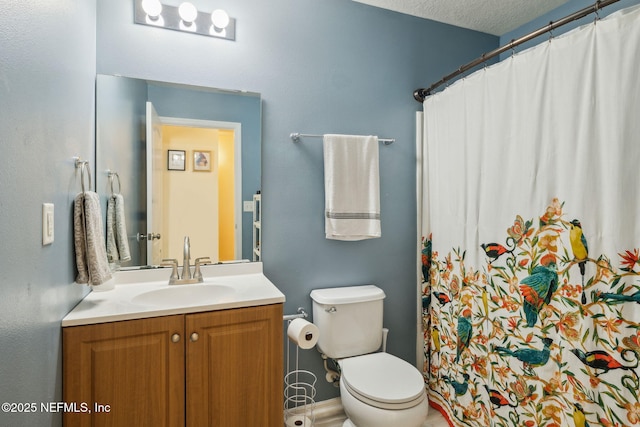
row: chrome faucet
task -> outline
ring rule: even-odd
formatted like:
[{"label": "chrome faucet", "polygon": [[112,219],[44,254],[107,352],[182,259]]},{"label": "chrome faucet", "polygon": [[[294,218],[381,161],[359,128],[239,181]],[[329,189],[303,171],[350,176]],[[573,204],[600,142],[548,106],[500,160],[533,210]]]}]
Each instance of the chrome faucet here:
[{"label": "chrome faucet", "polygon": [[192,278],[190,268],[190,241],[188,236],[185,236],[184,240],[183,257],[183,262],[182,273],[181,277],[183,280]]},{"label": "chrome faucet", "polygon": [[193,275],[191,274],[190,265],[190,241],[188,236],[185,236],[183,250],[183,261],[182,274],[178,276],[178,261],[175,259],[162,259],[163,263],[160,265],[172,267],[172,272],[169,281],[169,285],[180,284],[190,284],[203,282],[203,276],[200,269],[201,265],[211,261],[209,257],[196,258],[195,265],[195,270]]}]

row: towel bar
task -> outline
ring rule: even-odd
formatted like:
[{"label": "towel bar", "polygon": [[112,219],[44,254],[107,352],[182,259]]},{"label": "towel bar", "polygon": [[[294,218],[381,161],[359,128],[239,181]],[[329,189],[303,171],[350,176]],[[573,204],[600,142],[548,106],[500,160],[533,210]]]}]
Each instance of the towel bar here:
[{"label": "towel bar", "polygon": [[[321,138],[325,135],[313,134],[292,133],[291,132],[290,137],[294,143],[297,143],[301,141],[301,137],[306,137]],[[381,142],[385,145],[389,145],[395,142],[395,139],[382,138],[378,138],[379,142]]]}]

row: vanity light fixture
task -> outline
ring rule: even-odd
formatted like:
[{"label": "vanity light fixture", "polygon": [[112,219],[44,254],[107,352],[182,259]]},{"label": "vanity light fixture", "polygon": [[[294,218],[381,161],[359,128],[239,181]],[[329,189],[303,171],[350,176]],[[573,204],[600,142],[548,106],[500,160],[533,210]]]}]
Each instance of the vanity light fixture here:
[{"label": "vanity light fixture", "polygon": [[186,31],[195,32],[197,28],[195,21],[198,16],[198,12],[196,8],[192,3],[188,2],[183,2],[178,8],[178,13],[181,19],[179,24],[181,30]]},{"label": "vanity light fixture", "polygon": [[230,18],[226,11],[219,9],[209,12],[198,11],[196,7],[190,2],[186,1],[177,6],[163,4],[158,0],[134,0],[135,10],[135,23],[204,35],[229,40],[235,40],[235,30],[236,22],[235,18]]},{"label": "vanity light fixture", "polygon": [[151,25],[155,25],[164,26],[164,20],[161,15],[162,11],[162,5],[159,0],[141,0],[141,6],[145,14],[145,23]]},{"label": "vanity light fixture", "polygon": [[226,34],[226,29],[229,25],[230,21],[230,18],[226,11],[221,9],[217,9],[212,12],[211,16],[211,20],[212,24],[210,27],[210,35],[217,34]]}]

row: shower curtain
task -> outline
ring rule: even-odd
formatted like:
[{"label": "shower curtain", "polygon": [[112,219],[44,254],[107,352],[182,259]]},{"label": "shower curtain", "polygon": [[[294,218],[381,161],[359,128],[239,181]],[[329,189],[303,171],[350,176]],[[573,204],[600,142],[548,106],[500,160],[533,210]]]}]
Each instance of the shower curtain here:
[{"label": "shower curtain", "polygon": [[640,426],[640,170],[640,8],[633,7],[549,40],[466,77],[424,102],[424,142],[419,158],[421,263],[424,358],[424,373],[430,399],[455,426]]}]

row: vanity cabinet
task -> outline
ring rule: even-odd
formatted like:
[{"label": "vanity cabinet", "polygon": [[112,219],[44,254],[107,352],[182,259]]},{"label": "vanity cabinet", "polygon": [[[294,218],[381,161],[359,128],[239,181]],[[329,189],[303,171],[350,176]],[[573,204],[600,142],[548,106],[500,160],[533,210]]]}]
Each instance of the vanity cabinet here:
[{"label": "vanity cabinet", "polygon": [[283,425],[283,351],[282,304],[269,305],[88,325],[63,328],[63,376],[64,402],[75,405],[75,411],[64,410],[64,426],[218,426],[222,427],[279,426]]},{"label": "vanity cabinet", "polygon": [[190,334],[186,348],[187,365],[186,374],[186,418],[188,426],[218,426],[223,427],[283,426],[283,345],[282,304],[244,309],[216,311],[185,316],[186,331]]}]

